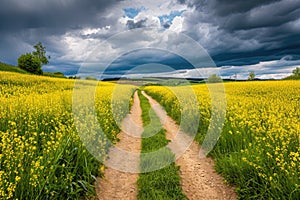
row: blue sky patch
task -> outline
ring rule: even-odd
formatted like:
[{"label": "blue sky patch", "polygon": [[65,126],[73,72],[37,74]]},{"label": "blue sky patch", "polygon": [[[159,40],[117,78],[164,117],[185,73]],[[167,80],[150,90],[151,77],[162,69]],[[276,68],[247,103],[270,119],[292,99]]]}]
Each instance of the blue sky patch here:
[{"label": "blue sky patch", "polygon": [[183,11],[170,11],[172,12],[168,15],[166,15],[158,16],[158,17],[160,21],[161,25],[163,25],[167,23],[170,24],[172,24],[173,19],[178,16],[181,16],[184,11],[185,13],[185,10],[181,10]]},{"label": "blue sky patch", "polygon": [[136,16],[143,10],[144,10],[144,7],[139,7],[141,8],[124,8],[123,10],[125,13],[124,17],[126,17],[126,16],[132,19]]}]

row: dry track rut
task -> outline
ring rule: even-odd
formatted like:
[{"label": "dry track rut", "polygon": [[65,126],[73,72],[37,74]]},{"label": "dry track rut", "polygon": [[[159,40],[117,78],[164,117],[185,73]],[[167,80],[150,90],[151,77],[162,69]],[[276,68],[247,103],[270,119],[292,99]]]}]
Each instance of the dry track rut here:
[{"label": "dry track rut", "polygon": [[[138,173],[123,172],[113,168],[107,167],[104,172],[104,178],[98,178],[98,183],[96,187],[97,194],[98,200],[109,200],[116,199],[129,200],[133,200],[137,199],[137,187],[136,182],[138,178]],[[142,124],[140,102],[136,91],[134,97],[134,102],[131,109],[131,113],[126,116],[122,123],[122,131],[118,135],[119,141],[116,146],[126,151],[136,153],[137,157],[135,158],[138,159],[141,148],[141,141],[140,137],[143,131]],[[109,154],[109,159],[115,160],[121,160],[112,149]],[[132,168],[139,168],[139,160],[134,160],[133,162],[129,162],[129,165],[134,163],[134,166],[129,166]]]},{"label": "dry track rut", "polygon": [[[190,200],[200,200],[198,199],[209,200],[215,199],[222,200],[231,200],[238,199],[233,187],[230,187],[225,184],[223,178],[214,171],[214,161],[210,158],[199,158],[199,152],[200,148],[198,144],[186,134],[179,130],[179,126],[168,116],[163,108],[153,99],[145,93],[141,92],[149,101],[153,109],[159,117],[164,127],[167,131],[166,136],[171,141],[168,147],[176,154],[176,165],[180,166],[181,185],[183,189],[183,191]],[[104,172],[104,178],[98,178],[98,183],[96,188],[98,200],[109,200],[116,199],[133,200],[137,199],[137,187],[136,182],[138,178],[138,173],[122,172],[116,169],[109,167],[107,167]],[[134,103],[131,109],[131,113],[122,121],[122,130],[118,136],[120,140],[116,146],[124,150],[138,154],[141,150],[141,141],[140,137],[143,131],[142,125],[140,101],[136,92],[134,95]],[[109,158],[112,159],[122,160],[113,149],[109,154]],[[139,167],[138,155],[134,161],[128,163],[134,163],[133,169]],[[190,141],[192,143],[187,145],[186,141]]]},{"label": "dry track rut", "polygon": [[[200,158],[199,153],[200,147],[192,138],[188,138],[189,136],[187,134],[180,132],[179,127],[172,118],[170,118],[160,104],[144,92],[142,92],[145,97],[149,100],[151,106],[156,113],[159,117],[163,125],[163,128],[167,131],[166,135],[167,139],[171,140],[169,147],[175,154],[177,159],[176,161],[176,165],[180,166],[181,185],[183,189],[183,191],[189,199],[193,200],[197,200],[201,199],[208,200],[216,199],[221,200],[222,199],[230,200],[237,199],[237,196],[235,192],[233,187],[230,187],[225,184],[223,179],[220,175],[215,172],[214,167],[214,161],[210,158]],[[189,146],[187,150],[181,155],[179,155],[181,150],[187,147]],[[188,141],[192,141],[190,145],[186,145]],[[177,136],[176,140],[173,139]]]}]

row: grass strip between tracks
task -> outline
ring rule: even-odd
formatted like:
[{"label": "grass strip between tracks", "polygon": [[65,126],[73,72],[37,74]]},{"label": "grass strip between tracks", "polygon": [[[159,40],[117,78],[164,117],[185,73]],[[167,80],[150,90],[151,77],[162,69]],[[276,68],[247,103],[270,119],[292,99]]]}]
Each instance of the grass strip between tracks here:
[{"label": "grass strip between tracks", "polygon": [[[142,153],[148,153],[146,154],[141,154],[140,167],[142,172],[149,171],[145,173],[141,173],[138,180],[138,199],[186,199],[186,197],[182,191],[180,184],[179,167],[175,165],[175,156],[172,151],[168,148],[164,148],[169,142],[165,136],[166,130],[163,129],[158,117],[152,109],[147,98],[142,95],[140,91],[138,92],[142,111],[142,117],[144,129],[142,136]],[[158,166],[160,169],[153,171],[151,169],[157,169]],[[156,152],[155,154],[151,154],[151,152]]]}]

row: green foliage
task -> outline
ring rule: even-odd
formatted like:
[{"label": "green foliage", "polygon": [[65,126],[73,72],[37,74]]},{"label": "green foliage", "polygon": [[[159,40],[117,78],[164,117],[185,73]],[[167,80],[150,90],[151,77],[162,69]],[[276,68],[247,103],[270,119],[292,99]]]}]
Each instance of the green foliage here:
[{"label": "green foliage", "polygon": [[85,79],[88,80],[97,80],[97,78],[92,76],[86,76]]},{"label": "green foliage", "polygon": [[43,73],[41,67],[41,63],[39,59],[35,56],[29,53],[28,53],[21,55],[18,59],[18,67],[28,72],[35,74],[41,74]]},{"label": "green foliage", "polygon": [[34,47],[36,51],[32,52],[33,53],[28,53],[21,55],[18,59],[18,66],[22,69],[26,71],[31,73],[40,75],[44,73],[43,72],[41,68],[43,64],[48,64],[48,57],[50,60],[50,56],[47,57],[45,47],[41,44],[43,43],[39,42]]},{"label": "green foliage", "polygon": [[[4,71],[13,72],[24,74],[28,74],[28,71],[25,70],[20,68],[20,67],[15,66],[7,64],[0,62],[0,71]],[[41,75],[45,76],[57,78],[68,78],[66,77],[65,77],[63,73],[59,72],[53,72],[55,73],[49,72],[43,72],[43,74]],[[69,77],[70,79],[74,79],[78,77]]]},{"label": "green foliage", "polygon": [[46,76],[58,78],[66,78],[63,73],[59,72],[53,72],[55,73],[49,72],[43,72],[43,75]]},{"label": "green foliage", "polygon": [[222,82],[222,78],[219,76],[215,74],[212,74],[212,75],[208,77],[207,82],[210,83],[217,83]]},{"label": "green foliage", "polygon": [[169,80],[165,80],[161,81],[161,85],[172,86],[187,85],[189,82],[187,80],[175,79],[167,79]]},{"label": "green foliage", "polygon": [[40,60],[41,64],[41,65],[48,64],[49,61],[47,60],[50,59],[50,56],[47,57],[46,54],[46,50],[45,50],[46,48],[41,44],[43,43],[39,42],[35,45],[34,46],[34,47],[36,51],[35,50],[32,54],[38,58]]},{"label": "green foliage", "polygon": [[300,77],[300,68],[298,66],[297,68],[293,70],[293,74],[298,77]]},{"label": "green foliage", "polygon": [[[174,164],[175,160],[175,156],[171,150],[165,147],[160,153],[155,155],[149,154],[142,154],[140,162],[141,171],[147,171],[147,169],[152,169],[155,167],[161,166],[164,168],[154,171],[140,174],[138,181],[138,199],[144,200],[149,199],[186,199],[186,197],[183,193],[180,184],[179,167]],[[142,114],[143,124],[145,129],[142,135],[142,153],[147,153],[159,150],[167,145],[169,141],[165,137],[165,131],[162,126],[158,117],[152,109],[146,97],[145,97],[139,92],[139,96],[142,109]],[[165,167],[166,163],[172,163],[166,166]]]},{"label": "green foliage", "polygon": [[18,67],[11,65],[3,63],[0,62],[0,71],[16,72],[17,73],[27,74],[27,73],[26,71],[21,69]]},{"label": "green foliage", "polygon": [[296,68],[292,71],[293,73],[293,75],[291,75],[283,79],[284,80],[300,80],[300,68],[298,67]]},{"label": "green foliage", "polygon": [[79,76],[69,76],[68,79],[81,79],[81,77]]},{"label": "green foliage", "polygon": [[254,80],[255,76],[256,76],[254,72],[255,71],[253,71],[249,73],[248,80],[251,80],[249,81]]},{"label": "green foliage", "polygon": [[291,75],[289,76],[284,78],[283,80],[300,80],[300,76]]}]

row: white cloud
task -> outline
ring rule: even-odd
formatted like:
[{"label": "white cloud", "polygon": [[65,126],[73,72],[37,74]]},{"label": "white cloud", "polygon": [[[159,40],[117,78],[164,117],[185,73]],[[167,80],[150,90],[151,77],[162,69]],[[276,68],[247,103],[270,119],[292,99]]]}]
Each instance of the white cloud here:
[{"label": "white cloud", "polygon": [[147,16],[153,16],[157,17],[163,15],[167,15],[171,13],[171,11],[177,10],[179,11],[188,9],[186,5],[182,5],[177,3],[177,0],[166,1],[156,0],[147,1],[137,0],[132,0],[130,1],[125,1],[121,2],[118,6],[119,9],[128,8],[135,7],[133,8],[138,8],[143,7],[144,9],[139,13],[142,13],[146,15]]},{"label": "white cloud", "polygon": [[177,16],[173,19],[172,24],[169,28],[169,30],[176,32],[180,32],[182,31],[183,21],[184,20],[182,16]]},{"label": "white cloud", "polygon": [[[106,21],[97,25],[87,25],[80,28],[69,29],[62,35],[48,37],[49,44],[53,44],[51,56],[57,63],[72,63],[79,64],[87,61],[92,64],[99,63],[104,63],[108,60],[118,57],[127,48],[159,47],[173,51],[180,51],[185,55],[189,53],[190,57],[198,58],[209,56],[204,52],[195,52],[193,47],[182,38],[175,37],[177,33],[186,33],[202,45],[205,49],[214,54],[232,52],[254,51],[265,46],[254,38],[246,37],[248,30],[238,30],[233,34],[221,29],[213,20],[212,13],[206,12],[201,12],[192,8],[177,3],[177,0],[166,1],[156,0],[150,1],[134,0],[132,1],[122,1],[97,15],[97,19]],[[258,77],[264,78],[267,77],[283,77],[290,73],[293,68],[300,65],[300,63],[287,59],[264,62],[255,65],[239,66],[225,66],[220,68],[227,78],[232,74],[237,73],[240,78],[247,78],[249,71],[255,71]],[[132,20],[136,23],[142,20],[146,20],[143,26],[161,28],[159,16],[165,15],[168,16],[174,11],[181,11],[185,10],[181,16],[176,16],[172,21],[169,30],[175,32],[165,35],[151,31],[142,31],[138,33],[125,35],[117,40],[113,40],[107,43],[103,43],[111,36],[117,33],[128,30],[127,24],[128,20]],[[123,8],[144,8],[132,19],[124,16]],[[190,76],[195,75],[193,70],[188,70],[184,73],[181,72],[173,76]],[[294,31],[299,30],[299,26],[291,26]],[[207,69],[202,69],[201,74],[208,74]],[[300,20],[296,20],[292,25],[299,24]],[[95,49],[99,50],[99,52],[94,52]],[[102,48],[97,48],[102,45]]]},{"label": "white cloud", "polygon": [[[171,77],[186,78],[206,78],[212,74],[218,74],[224,79],[235,79],[235,74],[238,80],[247,80],[249,73],[253,71],[256,75],[256,78],[265,79],[281,79],[288,76],[292,74],[292,70],[299,66],[300,69],[300,61],[290,60],[276,60],[274,61],[261,62],[253,65],[237,66],[225,66],[217,68],[215,67],[206,67],[194,69],[180,70],[175,70],[174,72],[166,73],[160,73],[153,75],[155,76],[168,77],[173,76]],[[147,75],[150,76],[152,75]]]},{"label": "white cloud", "polygon": [[292,74],[292,70],[296,68],[296,67],[300,67],[300,61],[298,60],[289,60],[281,59],[279,60],[268,61],[257,63],[259,64],[240,66],[225,66],[221,67],[221,71],[220,71],[223,76],[223,78],[227,78],[232,77],[236,74],[238,75],[238,79],[247,79],[249,74],[249,73],[253,71],[256,75],[257,78],[265,79],[269,79],[273,78],[276,79],[280,79]]},{"label": "white cloud", "polygon": [[109,32],[110,28],[110,26],[104,26],[106,27],[98,28],[84,28],[84,29],[79,32],[81,32],[83,36],[86,36],[94,34],[105,34]]}]

